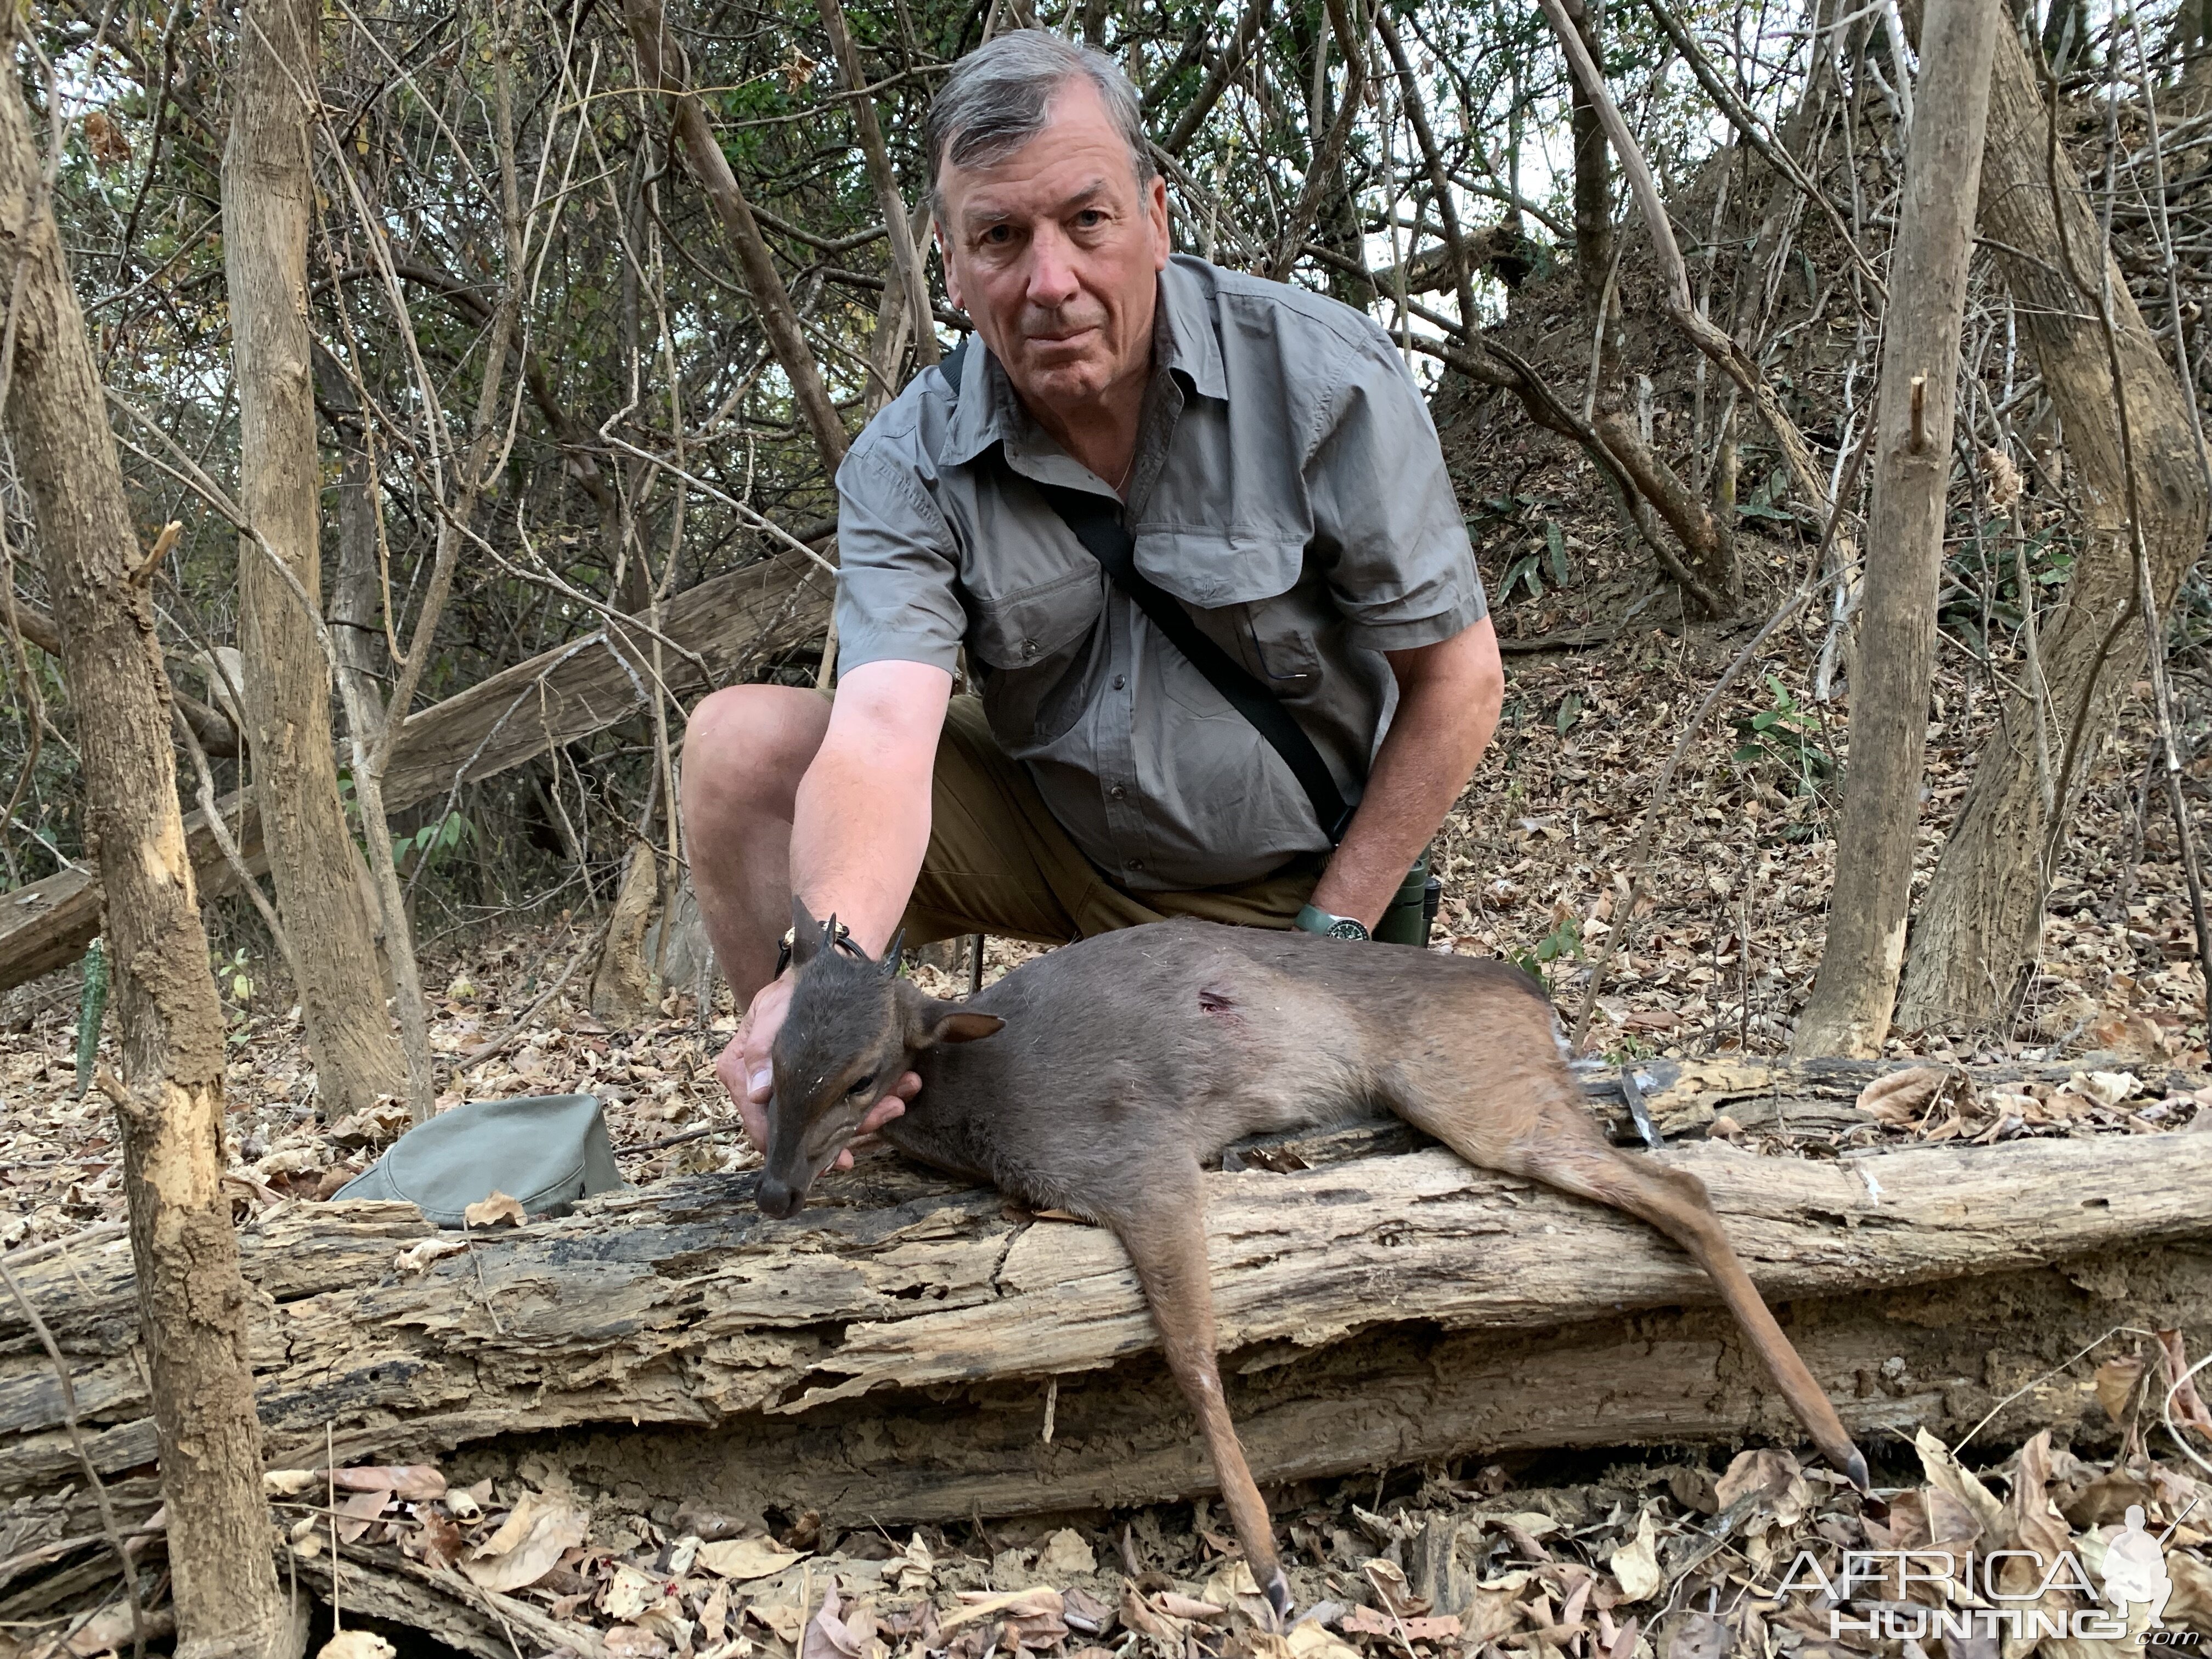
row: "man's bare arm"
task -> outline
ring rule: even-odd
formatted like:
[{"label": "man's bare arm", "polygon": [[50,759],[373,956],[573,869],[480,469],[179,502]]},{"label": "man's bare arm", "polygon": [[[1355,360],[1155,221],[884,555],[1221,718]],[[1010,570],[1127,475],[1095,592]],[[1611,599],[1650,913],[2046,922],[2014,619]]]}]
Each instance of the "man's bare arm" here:
[{"label": "man's bare arm", "polygon": [[793,887],[818,917],[835,914],[870,954],[879,955],[897,927],[921,868],[930,832],[931,785],[934,757],[951,690],[951,677],[943,669],[911,662],[880,661],[858,667],[841,681],[826,736],[796,792],[790,862]]},{"label": "man's bare arm", "polygon": [[[871,955],[880,956],[896,929],[926,854],[931,824],[931,788],[935,752],[951,695],[951,678],[945,671],[921,664],[884,660],[856,668],[841,682],[828,730],[796,793],[790,855],[792,885],[817,916],[835,915]],[[772,1043],[788,1006],[788,975],[763,987],[748,1005],[737,1039],[717,1064],[754,1146],[766,1150]],[[919,1087],[919,1078],[908,1073],[862,1122],[861,1132],[871,1132],[900,1114]],[[849,1153],[840,1153],[840,1168],[850,1164]]]},{"label": "man's bare arm", "polygon": [[1486,617],[1449,639],[1425,647],[1385,653],[1398,683],[1400,699],[1352,824],[1311,896],[1316,908],[1375,927],[1414,860],[1420,854],[1468,782],[1497,727],[1504,678],[1492,621]]}]

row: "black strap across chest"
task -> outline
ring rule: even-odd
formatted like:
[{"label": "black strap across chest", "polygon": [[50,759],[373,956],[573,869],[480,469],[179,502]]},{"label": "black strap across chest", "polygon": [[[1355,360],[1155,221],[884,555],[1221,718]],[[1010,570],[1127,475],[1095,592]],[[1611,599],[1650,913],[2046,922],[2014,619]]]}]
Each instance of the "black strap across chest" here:
[{"label": "black strap across chest", "polygon": [[[1181,602],[1147,578],[1134,564],[1134,540],[1122,520],[1120,504],[1093,492],[1031,482],[1034,487],[1127,597],[1279,756],[1300,784],[1333,847],[1340,842],[1357,806],[1357,793],[1347,802],[1313,741],[1286,708],[1262,684],[1196,624]],[[942,367],[957,399],[972,335],[946,358]]]}]

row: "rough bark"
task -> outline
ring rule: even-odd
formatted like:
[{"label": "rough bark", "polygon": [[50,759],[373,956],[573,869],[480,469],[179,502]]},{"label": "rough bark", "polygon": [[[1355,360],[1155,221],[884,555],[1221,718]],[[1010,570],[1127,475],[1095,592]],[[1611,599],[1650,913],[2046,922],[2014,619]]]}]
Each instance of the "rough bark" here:
[{"label": "rough bark", "polygon": [[[1915,925],[1895,1015],[1900,1028],[1986,1028],[2003,1019],[2033,970],[2062,830],[2145,657],[2118,400],[2125,396],[2137,499],[2154,592],[2164,611],[2205,542],[2208,506],[2203,465],[2181,385],[2150,333],[2101,239],[2086,191],[2063,150],[2051,147],[2043,89],[2015,37],[2001,29],[1992,82],[1978,223],[2013,292],[2073,465],[2087,523],[2063,603],[2039,632],[2057,775],[2042,775],[2036,763],[2035,711],[2024,693],[2009,694],[1960,808]],[[2098,283],[2109,281],[2119,368],[2118,390],[2098,312]]]},{"label": "rough bark", "polygon": [[361,857],[344,816],[331,740],[329,670],[313,618],[273,561],[282,558],[304,594],[320,599],[320,482],[307,313],[307,242],[313,193],[307,96],[317,82],[315,0],[250,0],[240,16],[237,91],[222,180],[225,259],[240,406],[241,507],[257,532],[239,538],[243,686],[256,797],[278,911],[293,945],[295,990],[321,1096],[334,1113],[355,1113],[407,1089],[406,1062],[390,1024]]},{"label": "rough bark", "polygon": [[668,26],[661,0],[624,0],[623,14],[639,59],[642,83],[666,95],[677,134],[738,256],[745,285],[771,349],[792,386],[800,416],[811,431],[826,472],[834,476],[848,447],[848,438],[757,222],[696,95],[690,90],[684,54]]},{"label": "rough bark", "polygon": [[[394,811],[515,766],[557,744],[588,736],[635,714],[647,702],[649,653],[635,624],[617,618],[597,630],[541,653],[410,718],[399,735],[383,783],[386,806]],[[664,654],[664,678],[672,696],[690,697],[731,682],[763,658],[820,634],[831,585],[819,567],[795,554],[712,579],[672,599],[664,611],[661,632],[680,649]],[[20,890],[0,911],[0,990],[75,962],[100,929],[102,888],[89,872],[73,868]],[[229,891],[234,878],[200,813],[185,819],[188,850],[203,896]],[[263,856],[258,814],[251,801],[232,795],[221,805],[250,866]]]},{"label": "rough bark", "polygon": [[173,1514],[191,1519],[173,1541],[171,1556],[181,1656],[267,1655],[282,1631],[247,1352],[246,1299],[222,1172],[223,1025],[181,826],[171,739],[172,708],[149,592],[136,574],[141,558],[94,363],[22,98],[13,88],[0,97],[0,270],[8,272],[14,342],[6,417],[17,464],[31,499],[77,720],[85,792],[86,841],[108,887],[105,935],[113,969],[124,1080],[103,1083],[115,1101],[130,1218],[135,1323],[150,1383],[149,1439],[161,1449],[162,1494]]},{"label": "rough bark", "polygon": [[[885,1156],[827,1182],[821,1205],[792,1224],[765,1221],[752,1206],[753,1176],[686,1178],[618,1194],[406,1275],[392,1262],[428,1231],[408,1207],[288,1206],[246,1230],[246,1265],[261,1297],[256,1351],[274,1460],[321,1462],[326,1424],[343,1458],[436,1457],[470,1471],[560,1438],[564,1465],[647,1485],[890,1521],[1141,1501],[1203,1491],[1209,1480],[1157,1359],[1152,1328],[1121,1248],[1103,1230],[1027,1217]],[[1793,1435],[1784,1408],[1688,1260],[1630,1218],[1467,1166],[1442,1148],[1322,1164],[1332,1146],[1406,1144],[1395,1124],[1307,1139],[1205,1178],[1215,1297],[1255,1467],[1279,1480],[1492,1448]],[[1936,1147],[1823,1160],[1755,1157],[1713,1143],[1657,1154],[1704,1177],[1739,1249],[1855,1429],[1966,1421],[2118,1322],[2206,1326],[2212,1136],[2165,1135]],[[50,1292],[97,1462],[122,1474],[151,1449],[129,1350],[126,1264],[93,1251],[36,1264],[28,1282]],[[21,1498],[10,1526],[78,1524],[57,1386],[0,1311],[0,1498]],[[1772,1073],[1740,1085],[1796,1121],[1816,1119],[1830,1101],[1780,1091]],[[1727,1078],[1701,1075],[1653,1097],[1662,1121],[1702,1096],[1728,1097]],[[2024,1409],[2057,1421],[2085,1378],[2051,1376]],[[1029,1412],[1058,1378],[1063,1432],[1042,1448]],[[2129,1303],[2120,1310],[2066,1301],[2067,1279]],[[1910,1375],[1880,1381],[1882,1360],[1903,1352]]]},{"label": "rough bark", "polygon": [[1993,0],[1932,0],[1922,36],[1921,73],[1927,84],[1956,90],[1923,103],[1911,129],[1893,263],[1892,299],[1885,312],[1867,571],[1835,881],[1820,969],[1794,1038],[1798,1053],[1877,1055],[1887,1032],[1905,949],[1932,675],[1965,298],[1995,43],[2002,15]]},{"label": "rough bark", "polygon": [[642,837],[632,845],[610,917],[607,933],[590,988],[589,1006],[598,1018],[618,1027],[641,1020],[658,1008],[658,978],[647,955],[647,933],[659,902],[660,884],[659,853]]},{"label": "rough bark", "polygon": [[[764,1419],[716,1431],[618,1425],[563,1436],[556,1448],[528,1438],[489,1443],[448,1465],[449,1474],[512,1480],[550,1452],[599,1510],[666,1518],[682,1504],[739,1514],[772,1506],[846,1522],[940,1522],[1141,1502],[1206,1492],[1212,1481],[1202,1449],[1186,1431],[1182,1397],[1161,1367],[1141,1360],[1059,1384],[1053,1443],[1042,1443],[1042,1386],[1033,1383],[974,1390],[951,1403],[909,1395],[843,1407],[834,1420]],[[1287,1361],[1263,1352],[1226,1385],[1254,1469],[1270,1482],[1434,1462],[1464,1452],[1791,1438],[1795,1425],[1752,1386],[1759,1373],[1717,1310],[1607,1319],[1522,1336],[1405,1328]],[[1951,1442],[1980,1425],[1979,1444],[1997,1448],[2050,1427],[2080,1449],[2110,1443],[2112,1431],[2075,1356],[2106,1335],[2115,1321],[2181,1329],[2193,1341],[2212,1328],[2212,1252],[2189,1245],[2121,1249],[2089,1261],[1856,1297],[1801,1300],[1791,1307],[1792,1340],[1842,1401],[1839,1413],[1856,1437],[1908,1438],[1923,1425]],[[385,1618],[483,1659],[512,1659],[511,1635],[595,1659],[605,1651],[591,1626],[550,1620],[540,1605],[486,1593],[392,1548],[344,1549],[338,1590],[348,1617]],[[321,1591],[327,1570],[319,1564],[307,1587]]]}]

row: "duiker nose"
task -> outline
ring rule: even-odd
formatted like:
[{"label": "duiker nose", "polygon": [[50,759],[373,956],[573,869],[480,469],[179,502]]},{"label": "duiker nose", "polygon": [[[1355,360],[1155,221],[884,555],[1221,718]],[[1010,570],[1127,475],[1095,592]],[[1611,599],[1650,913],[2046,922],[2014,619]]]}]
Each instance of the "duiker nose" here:
[{"label": "duiker nose", "polygon": [[803,1200],[803,1194],[787,1183],[772,1176],[763,1174],[757,1189],[757,1205],[762,1212],[773,1218],[787,1218],[797,1212]]}]

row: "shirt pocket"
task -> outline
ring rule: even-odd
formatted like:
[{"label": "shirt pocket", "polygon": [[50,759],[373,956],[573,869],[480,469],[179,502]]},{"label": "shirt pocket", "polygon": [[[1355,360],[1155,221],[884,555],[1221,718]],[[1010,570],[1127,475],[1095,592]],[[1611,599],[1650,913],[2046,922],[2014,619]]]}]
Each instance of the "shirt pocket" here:
[{"label": "shirt pocket", "polygon": [[969,649],[983,668],[983,696],[988,720],[1002,742],[1016,747],[1051,741],[1063,734],[1080,712],[1079,686],[1103,607],[1103,574],[1094,565],[1027,588],[1000,594],[971,593]]},{"label": "shirt pocket", "polygon": [[1318,687],[1323,665],[1320,636],[1334,613],[1322,580],[1304,581],[1305,550],[1303,543],[1287,538],[1237,539],[1186,531],[1139,534],[1136,538],[1134,562],[1157,586],[1194,608],[1194,621],[1273,696],[1286,700],[1302,696]]}]

